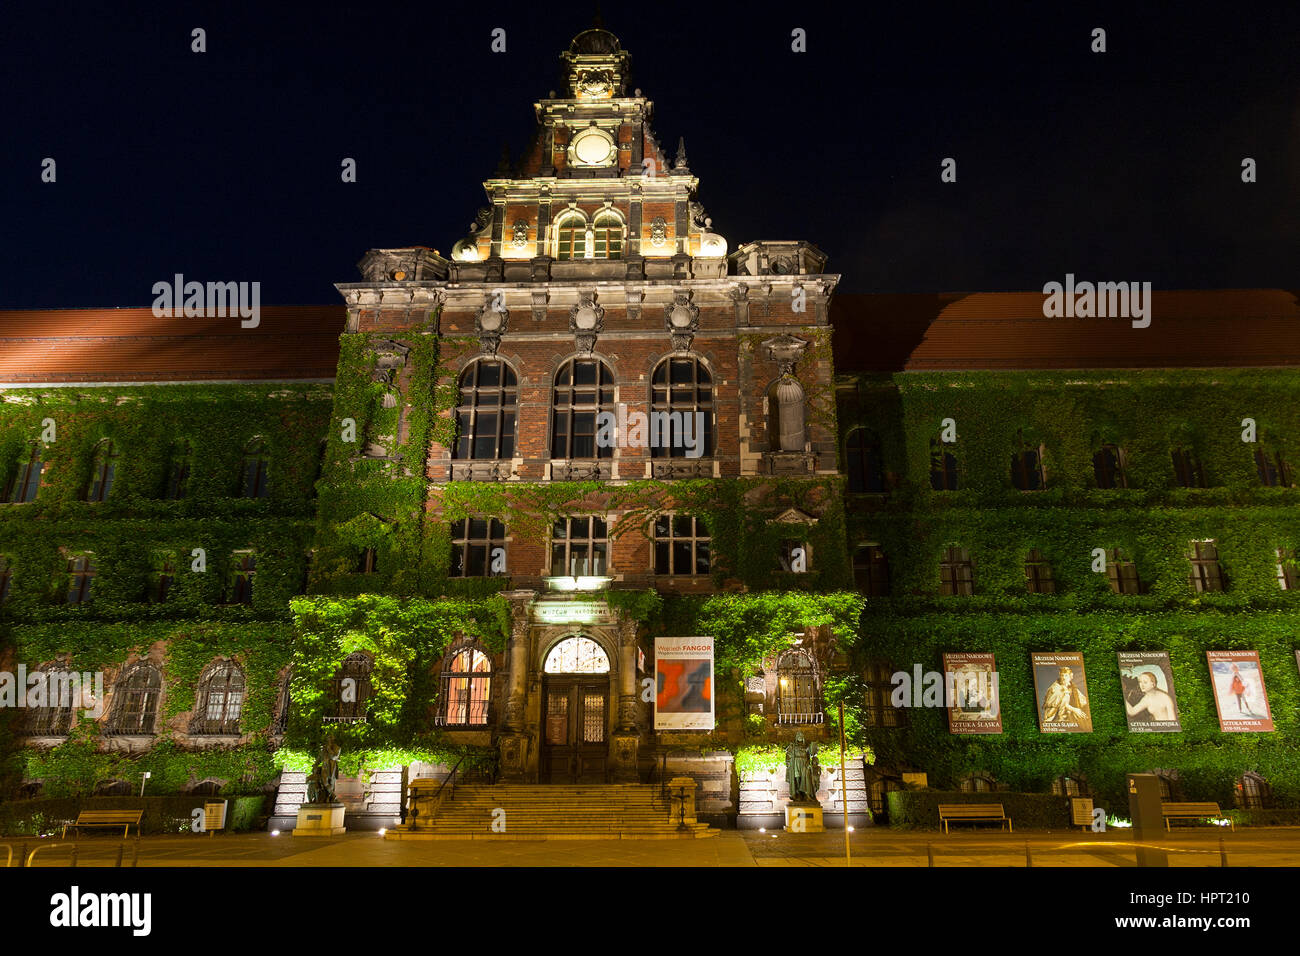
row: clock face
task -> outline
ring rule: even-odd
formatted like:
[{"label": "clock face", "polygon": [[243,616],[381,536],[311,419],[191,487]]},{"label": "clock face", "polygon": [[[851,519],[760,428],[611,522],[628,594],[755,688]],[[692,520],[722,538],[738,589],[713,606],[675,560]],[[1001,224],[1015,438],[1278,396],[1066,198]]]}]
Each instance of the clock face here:
[{"label": "clock face", "polygon": [[574,137],[571,147],[572,154],[577,163],[584,166],[606,166],[611,164],[616,154],[613,139],[604,131],[593,127],[583,130]]}]

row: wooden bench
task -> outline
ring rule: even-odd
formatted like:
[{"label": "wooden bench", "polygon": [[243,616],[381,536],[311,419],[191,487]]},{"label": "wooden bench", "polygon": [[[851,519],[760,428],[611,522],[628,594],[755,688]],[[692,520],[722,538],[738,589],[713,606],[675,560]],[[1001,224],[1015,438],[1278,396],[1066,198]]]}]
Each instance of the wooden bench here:
[{"label": "wooden bench", "polygon": [[63,826],[63,838],[66,838],[67,830],[88,827],[111,827],[124,826],[124,837],[129,836],[129,827],[135,824],[139,836],[141,819],[143,814],[143,810],[84,810],[79,813],[76,822]]},{"label": "wooden bench", "polygon": [[[1183,819],[1194,820],[1210,818],[1217,819],[1223,818],[1223,814],[1219,805],[1213,802],[1186,802],[1176,803],[1166,802],[1161,804],[1167,831],[1171,830],[1171,821],[1175,819]],[[1229,821],[1231,829],[1235,832],[1235,824]]]},{"label": "wooden bench", "polygon": [[949,821],[980,822],[998,822],[1006,825],[1009,832],[1013,832],[1011,819],[1007,818],[1002,804],[942,804],[938,807],[940,820],[945,833],[949,832]]}]

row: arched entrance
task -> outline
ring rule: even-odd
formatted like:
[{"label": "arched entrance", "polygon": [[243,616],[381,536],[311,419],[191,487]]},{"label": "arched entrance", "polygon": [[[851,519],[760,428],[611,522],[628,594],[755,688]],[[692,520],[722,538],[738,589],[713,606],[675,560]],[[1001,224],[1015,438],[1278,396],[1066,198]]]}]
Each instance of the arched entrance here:
[{"label": "arched entrance", "polygon": [[610,656],[598,642],[584,635],[573,635],[561,639],[547,653],[543,666],[542,737],[540,778],[543,782],[564,783],[603,783],[607,781],[610,672]]}]

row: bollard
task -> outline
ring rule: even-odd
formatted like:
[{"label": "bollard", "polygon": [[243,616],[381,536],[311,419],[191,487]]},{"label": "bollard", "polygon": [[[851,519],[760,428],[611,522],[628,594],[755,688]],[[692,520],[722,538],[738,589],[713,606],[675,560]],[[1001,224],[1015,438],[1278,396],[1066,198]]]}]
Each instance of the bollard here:
[{"label": "bollard", "polygon": [[1025,846],[1025,851],[1026,865],[1029,869],[1033,867],[1030,844],[1027,840]]},{"label": "bollard", "polygon": [[927,843],[927,847],[928,867],[935,867],[935,861],[932,843]]},{"label": "bollard", "polygon": [[1219,839],[1220,851],[1220,857],[1221,867],[1225,868],[1228,867],[1228,862],[1225,844],[1224,845],[1224,840],[1221,836]]}]

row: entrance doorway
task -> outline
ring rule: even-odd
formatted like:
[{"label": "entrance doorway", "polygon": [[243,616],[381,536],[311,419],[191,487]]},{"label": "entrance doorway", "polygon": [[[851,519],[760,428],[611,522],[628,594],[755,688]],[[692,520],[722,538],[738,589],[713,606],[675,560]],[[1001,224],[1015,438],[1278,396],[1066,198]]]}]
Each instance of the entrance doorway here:
[{"label": "entrance doorway", "polygon": [[540,780],[553,783],[606,783],[608,762],[609,658],[599,644],[587,637],[575,636],[560,641],[549,653],[544,668]]}]

